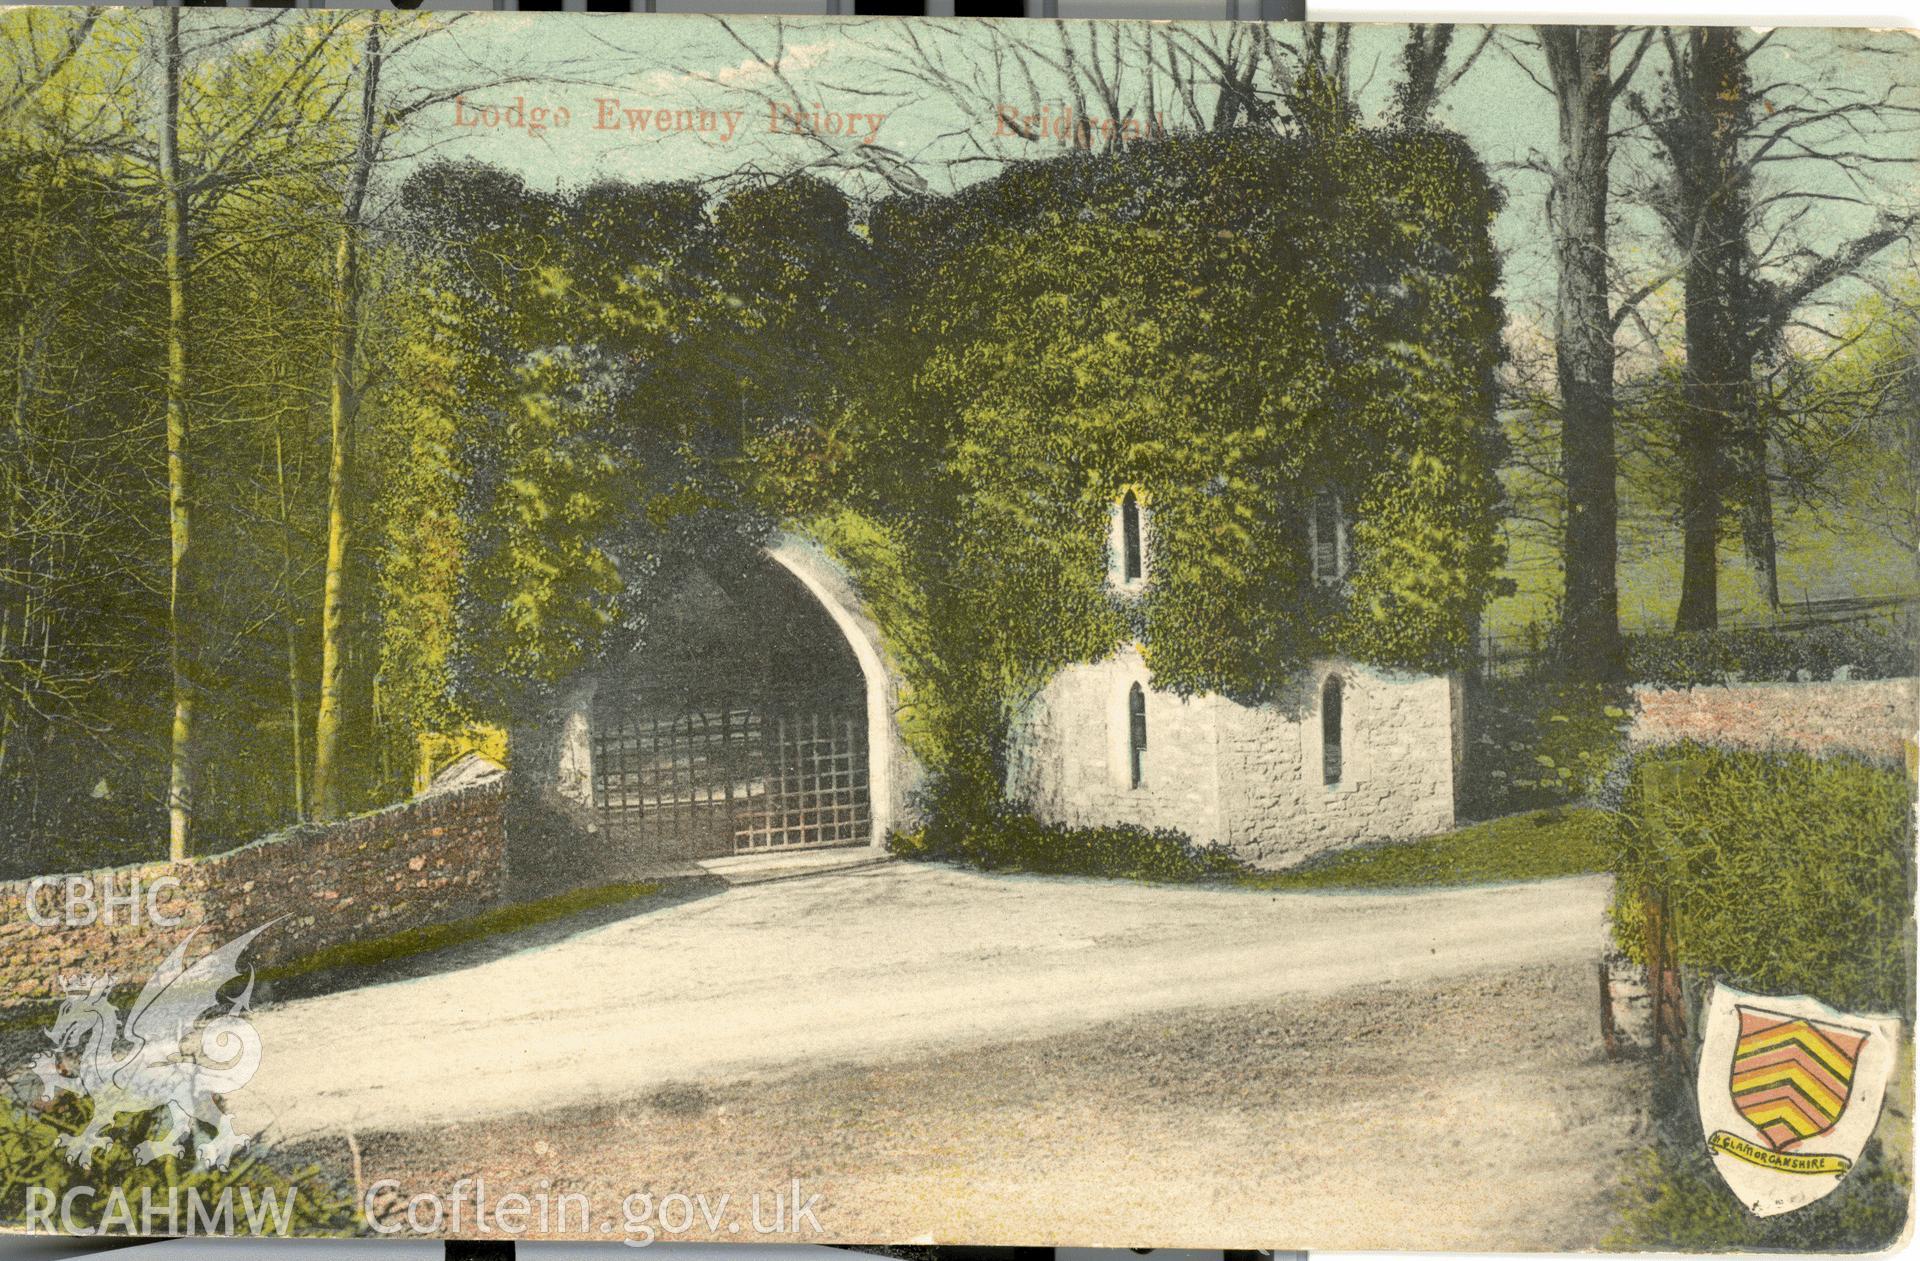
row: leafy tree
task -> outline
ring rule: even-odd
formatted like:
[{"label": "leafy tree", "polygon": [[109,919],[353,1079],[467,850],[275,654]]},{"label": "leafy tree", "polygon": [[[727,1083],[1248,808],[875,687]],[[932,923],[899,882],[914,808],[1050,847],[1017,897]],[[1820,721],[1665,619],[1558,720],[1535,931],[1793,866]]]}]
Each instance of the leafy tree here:
[{"label": "leafy tree", "polygon": [[1791,502],[1801,504],[1861,536],[1888,538],[1912,560],[1914,581],[1920,582],[1920,280],[1909,273],[1880,293],[1872,293],[1858,302],[1838,329],[1835,344],[1823,352],[1787,355],[1763,382],[1764,417],[1771,440],[1775,476]]},{"label": "leafy tree", "polygon": [[[219,821],[228,804],[204,785],[221,743],[225,698],[245,690],[217,685],[249,640],[253,601],[239,597],[239,566],[201,567],[207,537],[244,514],[249,421],[261,396],[257,334],[246,325],[269,310],[301,329],[298,292],[273,293],[265,306],[222,300],[257,287],[261,242],[298,240],[304,146],[318,129],[289,125],[314,107],[316,48],[269,15],[222,15],[173,23],[160,13],[104,14],[59,33],[35,18],[7,16],[8,51],[32,71],[6,111],[0,143],[26,161],[14,190],[35,231],[9,239],[15,362],[8,402],[27,462],[9,465],[10,502],[41,506],[12,516],[23,556],[39,556],[75,585],[54,602],[34,560],[7,587],[9,637],[36,630],[42,648],[9,719],[36,729],[11,747],[41,763],[9,831],[75,855],[91,852],[89,837],[144,832],[145,809],[167,812],[171,849],[186,852],[196,818]],[[279,347],[281,365],[302,353],[297,334]],[[123,509],[153,514],[151,529],[123,517]],[[197,251],[195,237],[218,238],[218,249]],[[55,626],[73,638],[56,650]],[[104,671],[86,679],[97,652]]]},{"label": "leafy tree", "polygon": [[150,824],[137,807],[162,801],[165,733],[141,701],[167,694],[164,611],[152,579],[165,568],[164,521],[151,507],[163,494],[146,440],[157,434],[147,375],[160,301],[156,274],[144,265],[145,209],[108,178],[95,154],[102,137],[98,101],[126,101],[136,44],[117,15],[13,9],[0,17],[0,54],[17,76],[0,107],[0,203],[9,229],[0,245],[0,326],[8,330],[7,368],[0,381],[7,417],[0,435],[0,829],[9,837],[11,866],[50,847],[74,857],[97,854],[94,837]]},{"label": "leafy tree", "polygon": [[332,229],[328,324],[328,459],[325,572],[322,598],[319,702],[314,731],[313,809],[323,819],[342,812],[351,775],[346,763],[347,713],[355,681],[347,667],[356,647],[350,640],[356,613],[364,620],[370,583],[350,572],[361,497],[356,493],[358,409],[369,365],[362,362],[367,279],[366,238],[375,213],[375,185],[383,167],[418,155],[404,143],[408,123],[424,111],[449,104],[461,94],[510,80],[512,73],[491,71],[484,58],[432,59],[417,51],[461,22],[464,15],[388,15],[358,14],[336,25],[330,36],[338,49],[340,97],[357,102],[357,108],[341,111],[334,154],[321,170],[338,206]]}]

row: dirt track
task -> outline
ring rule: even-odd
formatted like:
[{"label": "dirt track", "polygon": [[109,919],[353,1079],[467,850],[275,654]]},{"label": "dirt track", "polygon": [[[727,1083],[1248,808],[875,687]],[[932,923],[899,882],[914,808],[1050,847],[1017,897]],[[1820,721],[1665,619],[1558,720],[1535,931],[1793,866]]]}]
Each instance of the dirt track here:
[{"label": "dirt track", "polygon": [[[1608,1190],[1641,1129],[1642,1069],[1598,1057],[1588,969],[1565,963],[1434,982],[1391,982],[1251,1007],[1128,1018],[1071,1034],[870,1067],[826,1069],[770,1079],[675,1084],[638,1099],[572,1113],[360,1137],[366,1180],[396,1179],[402,1198],[424,1190],[448,1195],[458,1179],[484,1178],[492,1198],[511,1190],[584,1193],[594,1206],[589,1238],[625,1232],[622,1203],[631,1192],[730,1199],[716,1219],[742,1225],[664,1237],[793,1242],[965,1241],[969,1243],[1512,1250],[1594,1248],[1610,1224]],[[825,1233],[766,1238],[752,1232],[750,1196],[788,1190],[797,1178]],[[343,1145],[317,1140],[302,1150],[342,1169]]]},{"label": "dirt track", "polygon": [[631,1097],[683,1080],[709,1081],[837,1063],[867,1064],[1074,1031],[1101,1020],[1324,993],[1389,979],[1441,978],[1547,962],[1597,959],[1607,884],[1602,877],[1416,893],[1273,894],[1221,888],[1148,887],[1124,882],[992,875],[898,862],[844,874],[736,888],[535,943],[493,941],[435,963],[419,977],[266,1007],[254,1020],[267,1051],[258,1075],[231,1103],[241,1129],[289,1138],[327,1130],[408,1128]]},{"label": "dirt track", "polygon": [[1510,1249],[1593,1247],[1610,1222],[1605,1198],[1642,1123],[1641,1070],[1599,1058],[1594,988],[1604,882],[1590,879],[1409,895],[1285,895],[1014,878],[901,866],[729,892],[406,982],[291,1003],[260,1013],[272,1068],[243,1093],[305,1117],[300,1149],[345,1172],[345,1129],[361,1144],[364,1180],[450,1196],[459,1178],[485,1177],[490,1194],[581,1191],[594,1202],[590,1238],[620,1237],[627,1195],[730,1197],[729,1206],[681,1237],[775,1241],[752,1230],[749,1197],[802,1185],[826,1233],[780,1237],[789,1242],[965,1241],[979,1243]]}]

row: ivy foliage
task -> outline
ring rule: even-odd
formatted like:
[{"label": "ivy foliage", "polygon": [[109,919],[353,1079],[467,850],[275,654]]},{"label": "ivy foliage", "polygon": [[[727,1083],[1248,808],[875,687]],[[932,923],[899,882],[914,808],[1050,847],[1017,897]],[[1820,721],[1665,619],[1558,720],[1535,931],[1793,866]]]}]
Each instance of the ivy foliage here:
[{"label": "ivy foliage", "polygon": [[[887,628],[908,650],[917,714],[936,765],[981,784],[997,783],[1006,725],[1051,672],[1140,641],[1157,688],[1255,701],[1278,698],[1311,658],[1337,654],[1385,666],[1444,669],[1463,662],[1500,558],[1492,383],[1501,345],[1498,264],[1487,232],[1499,199],[1466,145],[1444,133],[1343,127],[1307,134],[1238,133],[1131,145],[1118,153],[1019,165],[952,198],[893,199],[874,211],[871,238],[890,296],[884,336],[870,339],[857,394],[846,401],[842,503],[871,524],[854,534],[888,543],[877,585],[854,554],[841,550],[882,604],[912,605],[923,625]],[[1310,580],[1306,513],[1316,494],[1333,490],[1353,519],[1348,580],[1337,588]],[[1149,581],[1138,595],[1109,590],[1109,513],[1128,489],[1147,508]]]},{"label": "ivy foliage", "polygon": [[1466,791],[1460,809],[1468,818],[1489,819],[1523,810],[1552,807],[1590,799],[1624,755],[1634,702],[1628,689],[1615,685],[1572,682],[1552,676],[1530,675],[1512,679],[1492,678],[1478,680],[1467,697],[1468,738],[1465,751]]},{"label": "ivy foliage", "polygon": [[905,857],[949,860],[988,870],[1129,879],[1157,883],[1191,883],[1246,875],[1245,863],[1223,847],[1197,844],[1181,830],[1126,824],[1073,826],[1042,820],[1026,809],[1003,801],[975,816],[950,817],[936,821],[933,826],[891,838],[890,851]]},{"label": "ivy foliage", "polygon": [[[542,193],[482,167],[429,167],[410,182],[386,260],[409,273],[391,323],[395,369],[383,393],[382,679],[388,705],[414,730],[510,715],[557,682],[643,636],[652,593],[671,589],[671,569],[759,541],[777,518],[800,518],[854,569],[911,682],[905,724],[942,781],[989,801],[999,788],[1006,736],[1021,707],[1057,669],[1141,641],[1159,688],[1272,699],[1312,657],[1337,654],[1392,667],[1445,668],[1461,662],[1499,560],[1492,387],[1501,321],[1489,227],[1498,199],[1469,150],[1454,136],[1342,126],[1294,136],[1251,133],[1130,145],[1118,153],[1019,165],[954,197],[889,199],[857,226],[841,193],[806,178],[737,191],[715,206],[684,185]],[[1308,578],[1305,508],[1320,491],[1336,490],[1353,519],[1347,583],[1326,587]],[[1124,597],[1108,589],[1108,514],[1127,488],[1148,508],[1150,582]]]},{"label": "ivy foliage", "polygon": [[716,208],[692,185],[597,185],[575,193],[542,193],[499,171],[472,165],[430,167],[410,180],[384,259],[411,279],[393,287],[392,377],[372,402],[382,448],[381,673],[399,728],[421,732],[513,717],[572,674],[639,640],[674,570],[743,551],[764,538],[780,504],[810,494],[821,420],[834,399],[841,305],[859,292],[859,248],[844,195],[811,179],[740,191]]}]

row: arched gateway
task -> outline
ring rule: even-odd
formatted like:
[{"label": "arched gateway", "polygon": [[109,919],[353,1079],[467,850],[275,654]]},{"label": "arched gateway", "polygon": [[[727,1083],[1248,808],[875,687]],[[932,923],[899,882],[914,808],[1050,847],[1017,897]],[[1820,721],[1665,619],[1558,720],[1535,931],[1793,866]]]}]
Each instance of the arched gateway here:
[{"label": "arched gateway", "polygon": [[880,846],[900,823],[918,770],[901,740],[895,715],[900,693],[878,637],[845,574],[815,544],[782,534],[760,553],[681,575],[636,649],[573,683],[539,742],[546,756],[533,759],[546,796],[590,839],[580,854],[605,870],[765,851],[849,845]]}]

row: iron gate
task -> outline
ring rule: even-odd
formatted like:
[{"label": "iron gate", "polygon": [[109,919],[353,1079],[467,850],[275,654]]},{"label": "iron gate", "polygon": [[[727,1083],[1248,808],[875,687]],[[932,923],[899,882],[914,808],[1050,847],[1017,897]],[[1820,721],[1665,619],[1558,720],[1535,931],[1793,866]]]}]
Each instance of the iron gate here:
[{"label": "iron gate", "polygon": [[608,834],[640,844],[662,857],[711,857],[734,853],[865,843],[872,832],[865,713],[849,709],[764,708],[740,703],[694,707],[677,714],[628,714],[595,729],[593,765],[595,801]]}]

